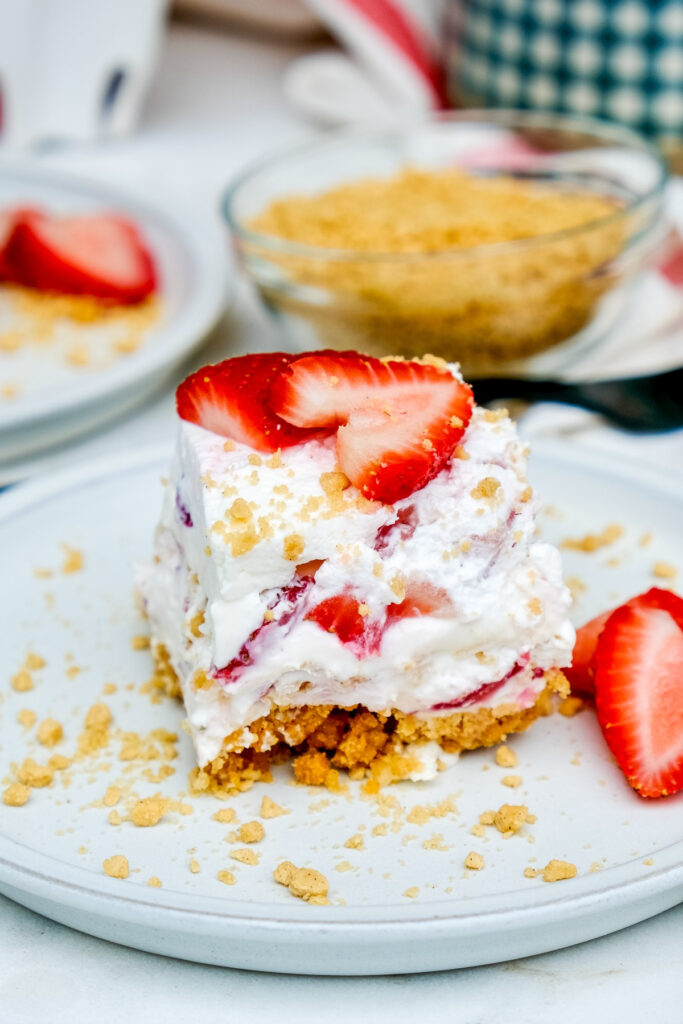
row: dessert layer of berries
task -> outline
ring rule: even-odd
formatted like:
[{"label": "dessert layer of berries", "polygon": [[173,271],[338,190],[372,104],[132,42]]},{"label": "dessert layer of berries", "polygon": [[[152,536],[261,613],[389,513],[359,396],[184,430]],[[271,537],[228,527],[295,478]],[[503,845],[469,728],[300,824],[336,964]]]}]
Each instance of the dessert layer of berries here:
[{"label": "dessert layer of berries", "polygon": [[356,352],[320,351],[297,357],[277,353],[243,356],[201,369],[181,384],[177,392],[177,406],[180,417],[264,452],[291,446],[316,436],[335,435],[339,467],[366,498],[391,504],[422,488],[447,465],[471,418],[473,401],[471,389],[449,371],[446,363],[376,359]]},{"label": "dessert layer of berries", "polygon": [[152,257],[136,226],[125,218],[110,213],[61,217],[33,208],[0,211],[0,280],[52,293],[90,296],[116,304],[137,304],[154,292],[156,285],[156,273]]},{"label": "dessert layer of berries", "polygon": [[683,599],[670,591],[654,588],[595,618],[578,630],[572,666],[566,672],[574,691],[583,695],[594,695],[598,719],[607,742],[628,782],[643,797],[669,796],[683,789]]}]

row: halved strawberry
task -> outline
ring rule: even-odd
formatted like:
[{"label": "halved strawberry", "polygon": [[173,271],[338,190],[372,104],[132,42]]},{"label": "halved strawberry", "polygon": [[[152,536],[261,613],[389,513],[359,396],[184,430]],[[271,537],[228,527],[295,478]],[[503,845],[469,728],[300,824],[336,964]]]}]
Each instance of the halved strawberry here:
[{"label": "halved strawberry", "polygon": [[[599,637],[614,610],[613,609],[596,617],[578,629],[573,654],[572,665],[564,670],[573,692],[583,694],[593,694],[595,690],[593,657]],[[631,599],[627,604],[638,604],[649,607],[658,607],[668,611],[683,630],[683,599],[672,592],[658,588],[651,588],[650,590]]]},{"label": "halved strawberry", "polygon": [[448,370],[429,364],[398,361],[383,361],[354,352],[320,352],[299,358],[275,381],[271,394],[272,407],[279,416],[300,427],[338,427],[337,454],[341,468],[353,483],[366,497],[392,504],[421,488],[444,467],[470,420],[473,400],[470,388],[453,377]]},{"label": "halved strawberry", "polygon": [[155,291],[156,278],[153,260],[135,226],[123,218],[108,214],[60,218],[42,214],[32,214],[18,218],[7,245],[7,259],[18,282],[42,290],[70,294],[83,294],[123,304],[138,303]]},{"label": "halved strawberry", "polygon": [[36,208],[26,207],[18,207],[20,208],[0,210],[0,281],[7,281],[19,284],[16,272],[7,257],[7,248],[9,240],[17,223],[23,219],[42,215],[41,211]]},{"label": "halved strawberry", "polygon": [[288,366],[293,357],[283,353],[265,353],[241,356],[201,368],[181,383],[176,392],[177,411],[180,417],[223,436],[241,442],[261,451],[272,451],[300,443],[316,435],[320,431],[300,429],[282,420],[271,412],[267,402],[271,385],[283,368]]},{"label": "halved strawberry", "polygon": [[643,797],[669,796],[683,788],[683,629],[668,610],[636,601],[617,609],[610,617],[599,638],[595,654],[596,712],[605,738],[628,782]]},{"label": "halved strawberry", "polygon": [[318,604],[307,614],[306,618],[316,622],[324,631],[336,634],[343,643],[348,643],[362,639],[365,631],[366,623],[365,617],[360,614],[360,602],[350,594],[343,593],[329,598]]},{"label": "halved strawberry", "polygon": [[577,630],[571,666],[563,670],[570,683],[572,693],[585,694],[594,694],[595,690],[593,665],[592,661],[599,638],[607,622],[615,609],[611,609],[586,623]]}]

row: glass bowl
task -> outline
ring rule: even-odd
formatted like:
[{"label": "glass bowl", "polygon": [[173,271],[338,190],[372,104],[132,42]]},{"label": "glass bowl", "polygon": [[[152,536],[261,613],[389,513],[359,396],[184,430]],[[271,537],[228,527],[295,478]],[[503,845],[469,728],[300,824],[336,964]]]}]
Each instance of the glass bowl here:
[{"label": "glass bowl", "polygon": [[[290,343],[299,348],[353,348],[377,355],[396,354],[408,357],[429,353],[459,362],[470,377],[498,371],[558,345],[584,348],[609,331],[620,314],[636,276],[651,262],[664,236],[663,195],[668,173],[657,149],[629,129],[586,119],[512,111],[468,111],[435,116],[401,126],[343,129],[279,152],[246,169],[228,188],[222,206],[241,263],[268,308],[286,330]],[[394,179],[406,169],[430,172],[456,171],[452,187],[467,188],[497,179],[499,189],[522,189],[537,196],[552,190],[551,203],[566,202],[567,194],[589,201],[590,219],[558,230],[535,228],[531,236],[430,248],[426,251],[391,251],[389,243],[350,248],[342,236],[350,220],[362,226],[371,198],[358,203],[336,230],[335,244],[310,244],[311,218],[299,235],[295,217],[288,220],[287,236],[269,227],[274,202],[325,194],[329,190],[365,179]],[[410,231],[418,204],[409,199],[396,209],[396,225]],[[327,198],[312,214],[319,223],[340,214]]]}]

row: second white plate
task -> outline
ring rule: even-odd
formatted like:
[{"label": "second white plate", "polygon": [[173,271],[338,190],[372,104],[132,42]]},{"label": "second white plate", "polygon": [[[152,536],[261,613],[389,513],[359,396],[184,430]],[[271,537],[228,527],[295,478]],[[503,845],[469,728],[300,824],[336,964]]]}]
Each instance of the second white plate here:
[{"label": "second white plate", "polygon": [[[194,211],[168,213],[111,187],[59,173],[38,164],[3,164],[0,174],[0,206],[37,205],[65,214],[107,210],[122,213],[137,225],[151,248],[159,273],[159,317],[146,331],[143,343],[132,353],[87,366],[65,359],[58,344],[23,345],[19,350],[0,350],[0,465],[49,448],[122,414],[162,385],[212,328],[225,307],[231,287],[226,242],[217,220],[197,217]],[[106,329],[94,324],[91,331],[93,349],[101,348]],[[2,331],[11,331],[12,323],[4,313]],[[68,335],[68,321],[60,334]]]}]

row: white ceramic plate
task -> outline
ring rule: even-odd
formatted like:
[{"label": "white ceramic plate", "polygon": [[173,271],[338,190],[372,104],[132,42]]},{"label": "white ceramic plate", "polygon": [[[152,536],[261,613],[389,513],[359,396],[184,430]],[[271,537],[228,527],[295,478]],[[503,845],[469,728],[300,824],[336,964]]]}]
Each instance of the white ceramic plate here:
[{"label": "white ceramic plate", "polygon": [[[505,789],[491,750],[468,754],[431,784],[403,783],[386,791],[403,809],[384,818],[376,801],[361,798],[355,783],[343,795],[293,786],[288,767],[275,780],[229,800],[241,823],[255,819],[266,792],[291,813],[265,822],[266,838],[254,848],[260,860],[254,867],[231,860],[230,826],[212,820],[220,801],[186,795],[186,778],[193,759],[188,737],[180,729],[182,709],[170,699],[155,705],[140,689],[152,670],[149,652],[132,650],[131,637],[145,630],[132,604],[132,566],[149,554],[166,456],[158,450],[77,469],[18,488],[0,498],[2,664],[1,775],[28,755],[43,763],[49,754],[16,720],[18,710],[28,708],[62,722],[66,738],[54,751],[73,753],[84,715],[95,700],[110,705],[117,730],[179,729],[179,752],[174,774],[158,783],[143,778],[144,769],[157,770],[161,762],[131,763],[118,760],[120,742],[69,770],[19,809],[0,805],[0,891],[46,916],[112,941],[190,960],[270,971],[349,975],[426,971],[495,962],[547,951],[611,932],[664,910],[683,898],[683,796],[644,802],[628,788],[605,747],[591,710],[569,719],[555,715],[510,741],[519,756],[520,789]],[[652,584],[651,566],[660,558],[683,567],[683,483],[553,444],[536,445],[531,479],[552,509],[541,516],[543,533],[551,539],[576,536],[618,521],[625,529],[621,542],[591,555],[566,552],[566,572],[587,584],[575,610],[577,621]],[[273,868],[284,859],[321,869],[331,881],[331,906],[304,905],[272,880]],[[506,802],[526,804],[538,820],[507,841],[490,828],[483,839],[469,833],[481,812]],[[129,802],[157,792],[192,805],[192,814],[173,812],[154,828],[135,828],[125,817]],[[522,876],[525,866],[541,867],[551,858],[567,859],[578,866],[577,878],[552,884]],[[35,690],[17,694],[8,684],[30,650],[43,655],[48,665],[35,673]],[[414,825],[407,820],[414,805],[434,805],[452,796],[458,811]],[[126,788],[121,825],[111,825],[101,797],[113,782]],[[101,862],[117,852],[127,856],[132,873],[126,881],[105,877]],[[84,569],[69,576],[60,573],[64,542],[83,550]],[[484,870],[467,872],[462,863],[470,849],[484,854]],[[237,876],[234,887],[217,881],[217,871],[228,868]],[[361,833],[365,849],[345,848],[347,838]],[[34,568],[55,570],[51,578],[36,578]],[[163,888],[147,887],[149,876],[161,878]],[[638,541],[649,530],[654,536],[648,547]],[[66,672],[73,664],[82,670],[73,679]],[[372,834],[376,825],[387,825],[386,835]],[[117,692],[103,696],[105,685],[114,683]],[[192,857],[202,870],[189,872]],[[418,898],[404,896],[416,885]]]},{"label": "white ceramic plate", "polygon": [[[0,464],[48,448],[122,414],[163,383],[213,327],[225,306],[230,282],[225,241],[217,221],[197,216],[194,210],[163,211],[106,185],[78,179],[35,164],[4,165],[0,171],[0,207],[37,204],[56,212],[73,213],[112,210],[125,214],[139,226],[153,253],[159,273],[160,314],[137,351],[125,356],[109,357],[107,327],[97,324],[83,328],[92,357],[89,366],[74,365],[64,358],[70,336],[77,329],[64,322],[57,342],[27,346],[10,352],[0,350],[0,384],[17,392],[11,399],[0,398]],[[3,332],[13,329],[12,315],[0,290],[0,325]]]}]

